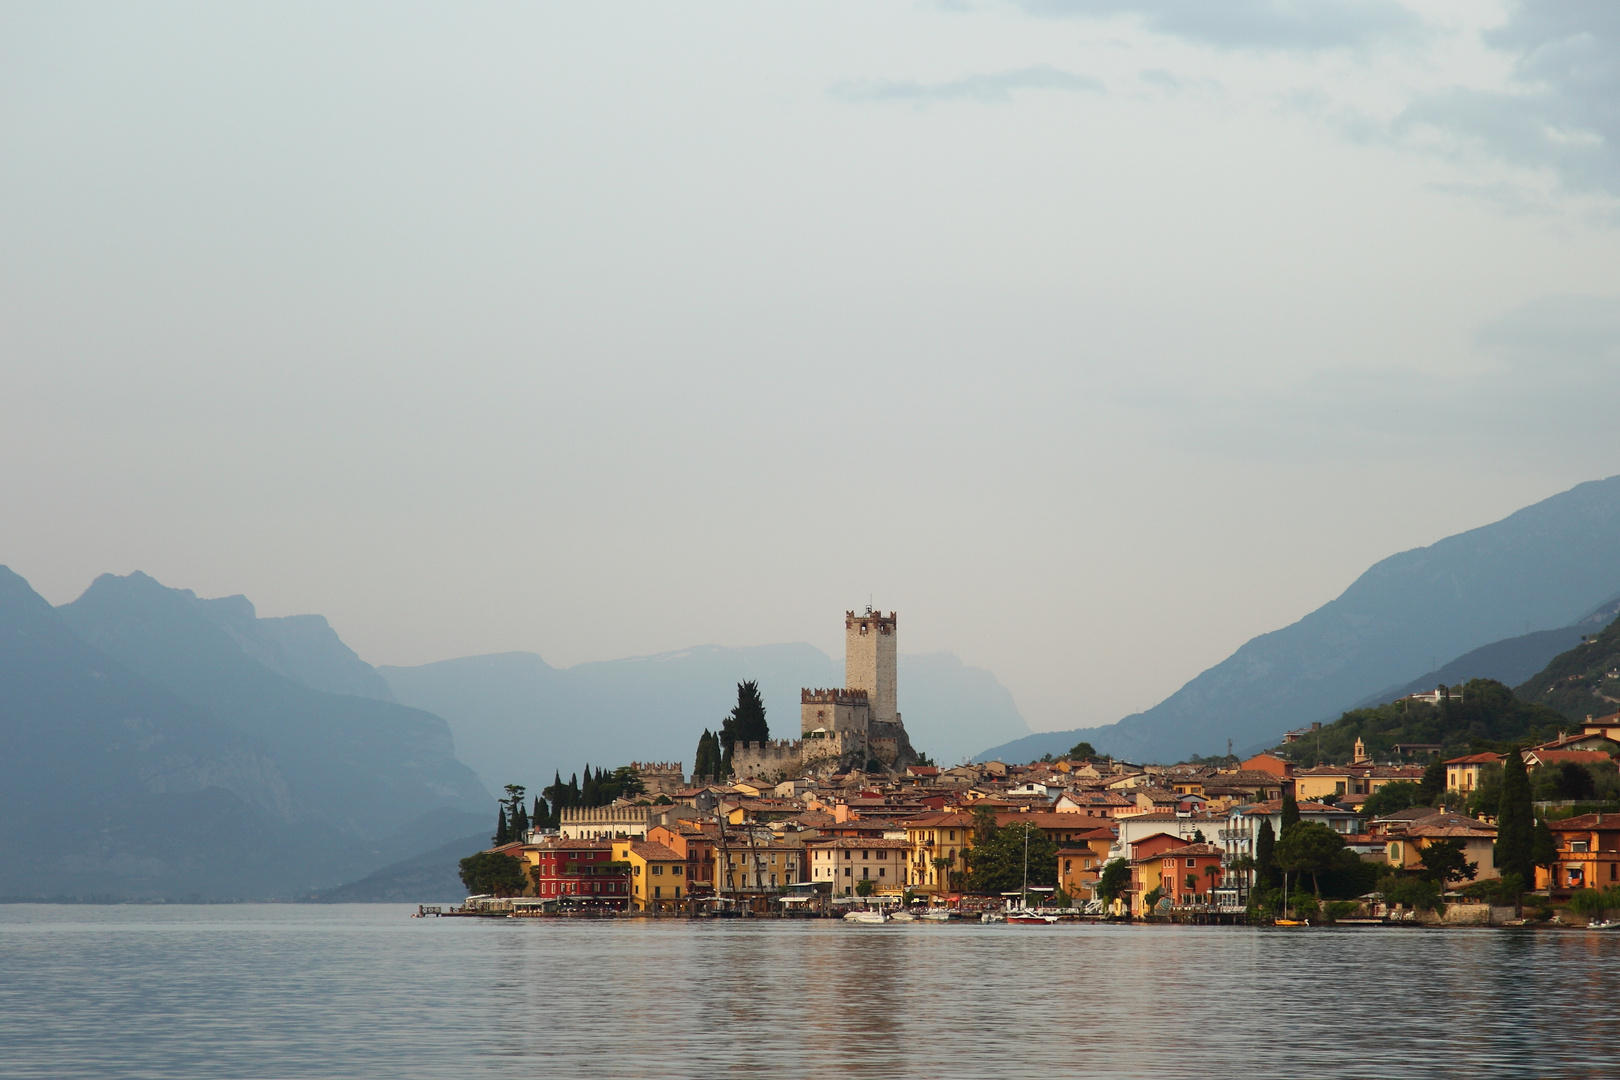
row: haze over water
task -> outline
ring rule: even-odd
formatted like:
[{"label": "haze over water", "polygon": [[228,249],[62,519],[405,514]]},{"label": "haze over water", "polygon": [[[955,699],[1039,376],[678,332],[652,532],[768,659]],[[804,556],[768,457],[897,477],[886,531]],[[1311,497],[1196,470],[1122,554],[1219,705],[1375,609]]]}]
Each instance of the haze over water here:
[{"label": "haze over water", "polygon": [[410,919],[400,906],[70,907],[0,906],[0,1070],[6,1077],[673,1077],[1022,1077],[1059,1074],[1114,1077],[1616,1076],[1620,1055],[1603,1016],[1620,991],[1620,937],[1574,932],[1371,929],[1261,930],[1183,927],[912,925],[852,927],[841,922],[529,921]]}]

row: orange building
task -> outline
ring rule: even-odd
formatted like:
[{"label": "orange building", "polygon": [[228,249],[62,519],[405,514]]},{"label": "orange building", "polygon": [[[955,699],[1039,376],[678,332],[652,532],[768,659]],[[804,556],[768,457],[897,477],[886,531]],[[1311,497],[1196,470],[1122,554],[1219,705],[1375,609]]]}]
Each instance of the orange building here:
[{"label": "orange building", "polygon": [[1224,851],[1219,846],[1205,843],[1168,849],[1158,853],[1161,860],[1160,887],[1174,906],[1210,903],[1214,890],[1220,882]]},{"label": "orange building", "polygon": [[1552,895],[1561,897],[1581,888],[1606,888],[1620,884],[1620,815],[1598,813],[1546,823],[1554,838],[1556,859],[1549,869],[1536,868],[1537,888],[1549,888]]}]

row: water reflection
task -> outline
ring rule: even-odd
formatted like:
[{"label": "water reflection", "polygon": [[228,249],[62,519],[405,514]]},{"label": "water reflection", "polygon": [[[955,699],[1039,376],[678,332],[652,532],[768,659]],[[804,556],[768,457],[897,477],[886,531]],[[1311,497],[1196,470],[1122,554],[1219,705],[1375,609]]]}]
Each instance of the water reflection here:
[{"label": "water reflection", "polygon": [[840,922],[531,922],[405,919],[403,908],[0,908],[0,1071],[7,1076],[612,1077],[1019,1077],[1060,1073],[1112,1077],[1309,1077],[1620,1076],[1620,1058],[1605,1012],[1617,993],[1620,939],[1596,933],[936,925],[849,926]]}]

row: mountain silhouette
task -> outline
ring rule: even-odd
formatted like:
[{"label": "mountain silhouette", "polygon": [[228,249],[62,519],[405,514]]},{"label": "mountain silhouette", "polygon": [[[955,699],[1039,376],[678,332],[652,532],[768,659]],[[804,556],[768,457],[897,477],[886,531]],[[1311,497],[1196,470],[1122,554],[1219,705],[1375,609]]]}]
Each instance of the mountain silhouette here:
[{"label": "mountain silhouette", "polygon": [[1383,560],[1367,570],[1343,594],[1288,627],[1251,639],[1226,660],[1197,676],[1157,706],[1109,726],[1045,733],[990,748],[979,756],[1022,760],[1062,751],[1084,738],[1101,751],[1131,760],[1178,760],[1192,754],[1225,753],[1229,738],[1240,752],[1275,744],[1284,731],[1309,722],[1328,720],[1383,689],[1405,685],[1431,669],[1434,657],[1458,657],[1480,647],[1530,632],[1567,627],[1620,591],[1620,476],[1584,483],[1495,522]]}]

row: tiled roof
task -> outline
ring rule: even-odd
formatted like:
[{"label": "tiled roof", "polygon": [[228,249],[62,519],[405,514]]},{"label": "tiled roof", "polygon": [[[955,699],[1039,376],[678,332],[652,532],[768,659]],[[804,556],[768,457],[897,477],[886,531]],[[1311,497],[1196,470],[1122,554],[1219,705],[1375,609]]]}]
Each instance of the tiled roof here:
[{"label": "tiled roof", "polygon": [[650,861],[685,861],[684,857],[672,849],[662,844],[644,841],[634,841],[629,844],[629,849],[637,856]]},{"label": "tiled roof", "polygon": [[1224,855],[1224,850],[1216,845],[1206,843],[1200,844],[1195,843],[1178,848],[1169,849],[1159,853],[1154,858],[1211,857]]},{"label": "tiled roof", "polygon": [[1488,752],[1482,752],[1448,760],[1443,763],[1449,765],[1478,764],[1497,763],[1503,760],[1502,755]]},{"label": "tiled roof", "polygon": [[1606,830],[1620,830],[1620,814],[1604,813],[1602,814],[1589,814],[1578,817],[1547,822],[1549,829],[1554,832]]},{"label": "tiled roof", "polygon": [[842,837],[838,838],[819,838],[806,841],[805,848],[866,849],[909,849],[911,845],[910,841],[895,839],[883,839],[851,838]]}]

